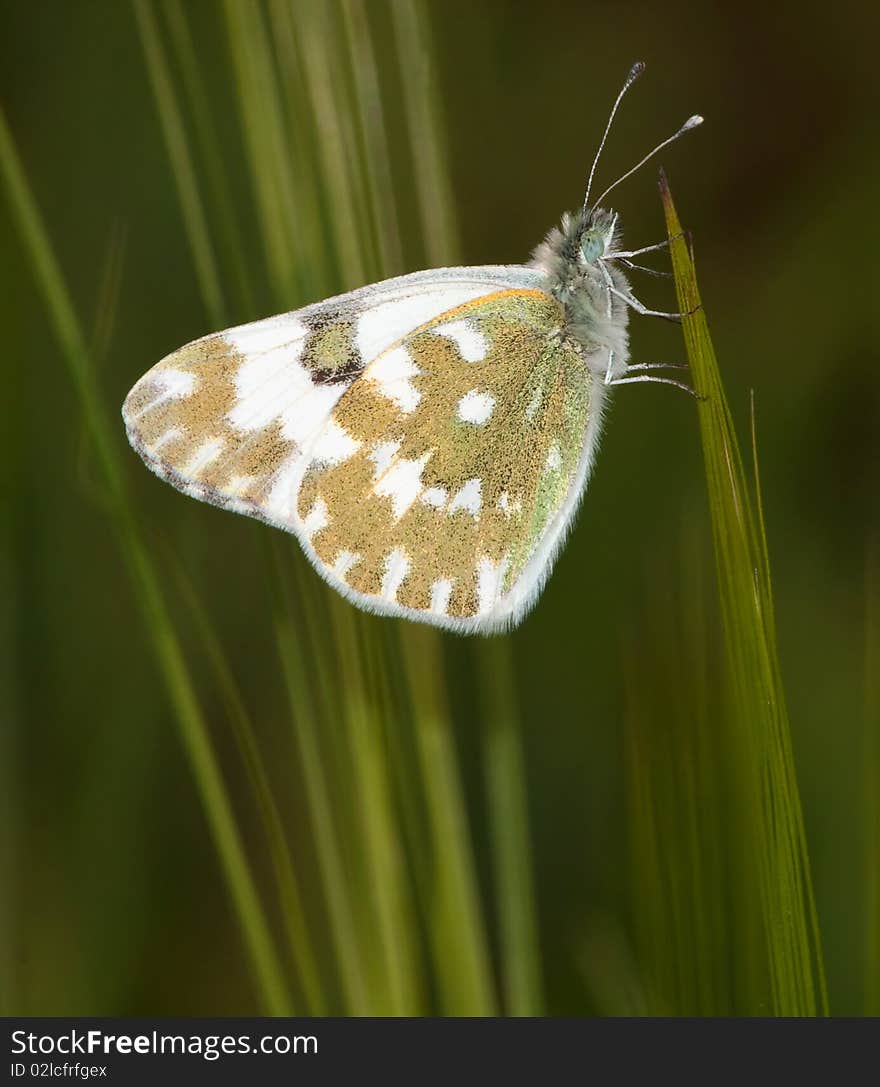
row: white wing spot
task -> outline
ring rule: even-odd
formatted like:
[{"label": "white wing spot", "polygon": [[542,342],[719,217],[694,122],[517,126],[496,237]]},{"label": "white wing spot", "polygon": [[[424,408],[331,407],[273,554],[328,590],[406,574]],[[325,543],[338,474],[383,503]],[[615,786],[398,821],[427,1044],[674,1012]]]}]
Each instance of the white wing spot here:
[{"label": "white wing spot", "polygon": [[330,419],[321,431],[311,451],[312,459],[325,465],[339,465],[352,456],[360,447],[362,443],[352,437],[347,431],[334,421]]},{"label": "white wing spot", "polygon": [[466,320],[456,320],[438,326],[433,330],[435,334],[441,335],[454,341],[463,359],[468,362],[479,362],[485,359],[489,348],[488,342],[482,331],[471,322]]},{"label": "white wing spot", "polygon": [[158,385],[161,391],[139,410],[130,416],[131,420],[139,418],[147,412],[163,405],[171,400],[184,398],[191,395],[197,387],[197,378],[193,373],[170,367],[157,369],[150,372],[136,384],[135,390],[144,382]]},{"label": "white wing spot", "polygon": [[333,568],[333,571],[340,579],[345,580],[349,572],[362,557],[359,553],[355,553],[347,550],[343,550],[338,552]]},{"label": "white wing spot", "polygon": [[363,360],[368,364],[384,351],[401,340],[409,333],[449,310],[494,291],[498,287],[488,283],[478,284],[474,283],[467,286],[450,286],[439,289],[437,285],[414,289],[420,293],[378,304],[362,313],[357,322],[356,344]]},{"label": "white wing spot", "polygon": [[256,482],[257,476],[248,473],[247,475],[234,475],[229,479],[224,487],[224,492],[234,497],[240,496]]},{"label": "white wing spot", "polygon": [[430,451],[418,459],[403,458],[387,471],[374,488],[376,495],[391,498],[394,517],[399,520],[416,500],[423,489],[421,474],[431,455]]},{"label": "white wing spot", "polygon": [[420,372],[405,348],[401,346],[389,351],[380,357],[368,367],[363,376],[377,383],[381,394],[394,402],[403,413],[411,413],[421,400],[421,394],[416,388],[411,379],[418,376]]},{"label": "white wing spot", "polygon": [[[312,385],[310,378],[305,377],[309,383],[307,388],[296,395],[288,391],[285,395],[285,403],[280,413],[281,421],[281,436],[285,439],[296,443],[300,449],[306,449],[316,437],[320,438],[321,432],[336,404],[348,387],[342,384],[337,385],[319,386]],[[296,369],[302,374],[308,373],[297,364]]]},{"label": "white wing spot", "polygon": [[562,459],[560,450],[558,445],[554,444],[549,449],[546,460],[546,471],[556,471],[562,466]]},{"label": "white wing spot", "polygon": [[401,585],[409,572],[410,560],[402,549],[396,548],[385,557],[384,570],[381,587],[381,596],[383,600],[394,601]]},{"label": "white wing spot", "polygon": [[387,442],[377,443],[370,452],[369,455],[375,466],[374,479],[379,479],[389,468],[394,458],[402,446],[402,441],[396,440]]},{"label": "white wing spot", "polygon": [[458,402],[457,413],[459,420],[477,425],[484,425],[491,416],[496,402],[494,397],[487,393],[480,392],[475,389],[466,393]]},{"label": "white wing spot", "polygon": [[162,386],[163,391],[167,397],[176,399],[191,395],[197,384],[196,375],[190,372],[170,367],[154,371],[153,379]]},{"label": "white wing spot", "polygon": [[310,539],[329,524],[329,511],[324,499],[319,496],[315,500],[311,508],[303,521],[303,529],[306,536]]},{"label": "white wing spot", "polygon": [[448,498],[448,491],[442,487],[437,486],[426,489],[421,496],[421,502],[436,509],[440,509],[445,505]]},{"label": "white wing spot", "polygon": [[505,515],[509,519],[513,514],[517,514],[521,512],[522,506],[520,499],[512,501],[507,491],[503,491],[497,502],[497,508],[501,510]]},{"label": "white wing spot", "polygon": [[246,356],[259,354],[279,348],[291,349],[297,340],[304,340],[310,330],[298,319],[285,314],[277,317],[261,320],[230,329],[223,333],[224,340],[239,354]]},{"label": "white wing spot", "polygon": [[202,470],[219,457],[225,444],[223,438],[215,437],[206,440],[200,445],[183,469],[181,473],[184,477],[197,476]]},{"label": "white wing spot", "polygon": [[491,611],[500,597],[504,578],[510,561],[509,556],[505,556],[498,564],[493,563],[488,557],[481,558],[477,568],[477,578],[478,614],[483,615]]},{"label": "white wing spot", "polygon": [[451,597],[453,586],[453,581],[447,578],[441,578],[432,583],[431,590],[431,602],[430,609],[433,614],[440,615],[447,615],[449,603]]},{"label": "white wing spot", "polygon": [[535,392],[531,400],[526,409],[525,414],[528,421],[531,422],[534,418],[540,406],[542,398],[542,389],[538,388]]},{"label": "white wing spot", "polygon": [[465,483],[454,496],[448,509],[450,515],[460,509],[465,510],[475,516],[479,513],[481,505],[481,478],[472,478]]},{"label": "white wing spot", "polygon": [[307,463],[299,453],[294,453],[285,460],[275,472],[271,488],[266,499],[265,506],[275,517],[286,522],[296,516],[294,500],[299,491],[301,482]]},{"label": "white wing spot", "polygon": [[[228,413],[228,419],[235,428],[244,431],[262,430],[275,420],[280,420],[282,437],[303,447],[318,434],[346,389],[347,385],[315,385],[308,371],[298,362],[305,344],[305,337],[292,341],[289,321],[283,344],[273,345],[280,333],[272,330],[251,330],[239,349],[245,352],[250,343],[267,343],[258,353],[246,354],[235,375],[237,402]],[[224,333],[225,339],[236,347],[242,339],[242,333]]]}]

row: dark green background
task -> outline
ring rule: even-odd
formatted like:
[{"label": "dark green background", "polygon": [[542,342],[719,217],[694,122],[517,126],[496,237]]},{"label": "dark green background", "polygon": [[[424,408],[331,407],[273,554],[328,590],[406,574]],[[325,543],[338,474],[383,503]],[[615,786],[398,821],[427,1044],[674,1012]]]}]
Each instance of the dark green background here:
[{"label": "dark green background", "polygon": [[[880,406],[875,298],[877,257],[876,22],[865,5],[434,2],[430,6],[464,263],[521,261],[563,210],[576,206],[611,100],[630,62],[642,57],[649,69],[626,103],[599,173],[605,184],[694,111],[706,115],[704,127],[662,155],[682,218],[694,232],[698,275],[740,436],[747,436],[749,392],[754,389],[763,487],[783,667],[834,1012],[862,1013],[871,845],[866,808],[866,732],[866,626],[868,570],[879,568]],[[249,1013],[258,1007],[214,855],[121,562],[107,526],[77,407],[6,205],[0,200],[0,327],[2,334],[0,557],[0,811],[4,1011],[30,1014]],[[572,951],[593,917],[627,926],[629,873],[621,744],[627,677],[656,677],[665,665],[655,640],[691,560],[711,586],[712,565],[694,404],[668,389],[634,386],[616,395],[600,457],[576,530],[535,613],[513,639],[526,744],[544,960],[553,1011],[594,1011]],[[0,98],[87,330],[108,310],[102,287],[113,248],[122,242],[122,274],[101,370],[102,398],[113,412],[137,377],[169,350],[211,329],[199,296],[132,11],[114,0],[0,3]],[[144,471],[130,453],[131,484],[158,553],[170,544],[198,586],[228,653],[268,755],[282,750],[284,699],[262,606],[261,526],[187,501]],[[256,314],[271,312],[241,152],[223,28],[211,2],[189,4],[240,211],[252,235]],[[477,789],[480,716],[469,694],[470,649],[449,638],[449,665],[464,675],[454,707],[482,875],[487,865]],[[661,240],[663,223],[652,165],[614,194],[627,240],[635,245]],[[634,360],[679,360],[684,350],[676,328],[636,318],[632,335]],[[411,231],[406,266],[423,267],[409,171],[395,167],[396,197]],[[294,842],[309,832],[279,756],[275,771]],[[217,697],[206,680],[202,692],[235,785],[237,779]],[[673,299],[671,285],[638,280],[643,297],[663,307]],[[378,61],[393,48],[376,4]],[[392,143],[403,125],[391,102]],[[187,643],[198,670],[199,642]]]}]

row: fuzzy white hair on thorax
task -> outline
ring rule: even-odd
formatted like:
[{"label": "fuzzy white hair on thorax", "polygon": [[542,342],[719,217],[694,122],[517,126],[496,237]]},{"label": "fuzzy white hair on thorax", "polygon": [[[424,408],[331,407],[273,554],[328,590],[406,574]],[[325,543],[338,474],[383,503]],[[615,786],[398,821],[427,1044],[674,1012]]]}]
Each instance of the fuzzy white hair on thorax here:
[{"label": "fuzzy white hair on thorax", "polygon": [[[529,265],[545,277],[548,290],[561,304],[565,318],[564,333],[578,343],[586,363],[593,372],[604,376],[608,368],[609,351],[612,353],[611,376],[615,378],[625,373],[629,355],[628,308],[623,299],[609,291],[609,278],[616,291],[629,294],[629,282],[614,262],[599,263],[601,256],[616,249],[620,240],[616,214],[602,209],[564,214],[560,227],[553,227],[534,251]],[[601,242],[601,253],[597,260],[588,260],[584,252],[584,241],[588,236]]]}]

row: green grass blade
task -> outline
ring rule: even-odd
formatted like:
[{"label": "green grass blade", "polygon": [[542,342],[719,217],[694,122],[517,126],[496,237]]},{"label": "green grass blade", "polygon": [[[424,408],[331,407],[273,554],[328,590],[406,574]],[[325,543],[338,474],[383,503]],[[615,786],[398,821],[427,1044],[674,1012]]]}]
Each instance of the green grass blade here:
[{"label": "green grass blade", "polygon": [[342,697],[332,683],[332,667],[325,635],[326,625],[314,614],[313,595],[307,583],[293,601],[289,583],[290,554],[278,541],[271,541],[267,562],[273,610],[273,625],[311,827],[315,839],[318,870],[342,994],[344,1014],[363,1016],[372,1012],[367,955],[359,934],[357,921],[359,902],[341,834],[339,816],[351,787],[350,781],[341,781],[322,750],[321,735],[327,731],[332,719],[342,716]]},{"label": "green grass blade", "polygon": [[505,1014],[517,1016],[539,1016],[544,1014],[540,953],[533,879],[525,766],[517,707],[515,678],[509,643],[505,639],[495,638],[479,644],[479,658],[485,732],[483,755],[497,902],[500,922],[501,964]]},{"label": "green grass blade", "polygon": [[748,975],[745,966],[754,941],[753,908],[739,911],[735,935],[730,924],[729,894],[740,878],[738,840],[750,836],[752,804],[737,802],[740,795],[727,789],[731,766],[725,715],[711,683],[710,661],[714,659],[712,628],[707,618],[705,577],[699,538],[689,531],[685,536],[679,572],[670,568],[668,556],[652,554],[647,571],[646,607],[624,642],[622,657],[626,675],[625,764],[627,779],[631,911],[647,1010],[654,1015],[730,1015],[750,1003],[737,997],[737,984]]},{"label": "green grass blade", "polygon": [[190,113],[204,169],[203,173],[216,219],[220,253],[230,268],[242,311],[247,314],[255,312],[251,275],[246,260],[247,244],[237,218],[234,200],[227,179],[227,173],[217,136],[217,129],[212,116],[209,98],[202,76],[200,58],[193,40],[182,0],[165,0],[164,11],[170,42],[176,56],[177,66],[186,97],[186,107]]},{"label": "green grass blade", "polygon": [[277,20],[290,17],[300,49],[305,85],[319,138],[317,142],[318,165],[325,185],[334,245],[347,287],[357,286],[366,282],[368,266],[376,267],[364,212],[365,201],[361,176],[352,166],[354,147],[347,111],[340,106],[340,85],[344,59],[333,49],[334,39],[330,5],[322,1],[308,5],[298,5],[286,0],[273,0],[272,10]]},{"label": "green grass blade", "polygon": [[444,672],[440,641],[435,631],[408,626],[400,641],[409,684],[411,711],[421,769],[421,779],[430,830],[430,852],[434,860],[429,894],[427,927],[432,946],[434,968],[437,975],[442,1014],[470,1016],[496,1015],[497,1011],[486,936],[462,786],[459,777],[451,718],[446,703],[443,679]]},{"label": "green grass blade", "polygon": [[405,109],[428,265],[437,267],[456,262],[460,246],[451,185],[448,172],[445,168],[446,154],[442,138],[441,103],[431,59],[430,36],[427,13],[421,0],[397,0],[391,7],[402,81],[405,91],[403,102]]},{"label": "green grass blade", "polygon": [[369,666],[362,640],[358,639],[359,618],[353,615],[350,608],[343,606],[333,608],[335,642],[346,684],[345,718],[347,743],[354,769],[353,791],[356,802],[355,827],[361,827],[362,850],[367,877],[365,882],[371,917],[369,928],[379,952],[379,984],[371,986],[373,1014],[416,1015],[424,1008],[419,984],[413,935],[414,922],[399,833],[391,800],[391,773],[377,712],[378,694],[370,680]]},{"label": "green grass blade", "polygon": [[[811,1015],[827,1013],[827,1000],[804,829],[776,643],[768,556],[758,487],[757,508],[753,503],[703,308],[683,318],[683,331],[695,388],[700,395],[699,414],[728,667],[736,716],[750,762],[751,784],[759,820],[753,848],[762,905],[773,1010],[777,1015]],[[693,263],[664,177],[661,186],[680,310],[686,313],[701,305]]]},{"label": "green grass blade", "polygon": [[306,1008],[311,1015],[327,1014],[327,1004],[313,949],[314,941],[307,925],[300,889],[283,823],[257,739],[256,732],[237,685],[225,653],[212,625],[211,620],[183,569],[175,564],[181,600],[191,615],[215,679],[216,687],[226,707],[228,720],[258,808],[270,856],[290,954],[298,973]]},{"label": "green grass blade", "polygon": [[262,6],[225,0],[223,7],[236,80],[247,159],[251,173],[265,252],[273,288],[284,305],[289,306],[290,300],[302,296],[307,280],[297,255],[296,242],[301,235],[293,172],[295,157],[289,145],[286,119],[280,96],[270,41]]},{"label": "green grass blade", "polygon": [[169,696],[238,917],[257,983],[266,1009],[273,1014],[288,1014],[291,1007],[269,930],[251,874],[231,806],[198,700],[148,551],[142,541],[128,501],[117,446],[97,391],[93,367],[76,314],[20,163],[4,115],[0,111],[0,167],[23,246],[30,261],[72,381],[110,501],[121,548]]},{"label": "green grass blade", "polygon": [[866,583],[865,684],[865,787],[867,840],[866,845],[866,938],[864,1015],[880,1017],[880,538],[875,536],[868,554]]},{"label": "green grass blade", "polygon": [[134,0],[134,8],[152,86],[158,108],[164,136],[183,213],[183,218],[204,303],[209,316],[218,328],[225,324],[226,304],[191,153],[182,114],[173,85],[168,63],[152,5],[148,0]]},{"label": "green grass blade", "polygon": [[369,191],[375,231],[378,239],[380,263],[383,277],[399,274],[403,271],[403,253],[398,223],[391,166],[392,158],[387,136],[378,72],[365,0],[342,0],[342,8],[356,89],[355,100],[365,144],[365,175]]}]

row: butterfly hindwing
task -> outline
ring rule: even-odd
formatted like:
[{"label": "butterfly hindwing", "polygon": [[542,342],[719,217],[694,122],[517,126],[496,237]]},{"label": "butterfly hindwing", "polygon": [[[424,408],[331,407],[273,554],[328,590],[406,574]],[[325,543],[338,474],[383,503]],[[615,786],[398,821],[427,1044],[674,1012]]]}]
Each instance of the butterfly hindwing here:
[{"label": "butterfly hindwing", "polygon": [[581,474],[590,414],[591,380],[579,351],[562,337],[559,304],[541,289],[501,289],[446,313],[381,353],[340,398],[331,415],[331,425],[358,446],[334,464],[314,462],[302,480],[297,510],[306,528],[307,548],[335,585],[376,610],[422,618],[458,630],[496,629],[513,623],[538,592],[567,516],[556,522]]}]

